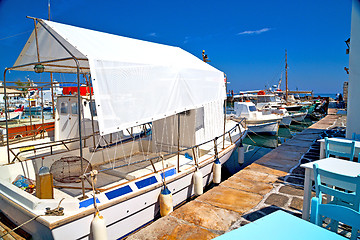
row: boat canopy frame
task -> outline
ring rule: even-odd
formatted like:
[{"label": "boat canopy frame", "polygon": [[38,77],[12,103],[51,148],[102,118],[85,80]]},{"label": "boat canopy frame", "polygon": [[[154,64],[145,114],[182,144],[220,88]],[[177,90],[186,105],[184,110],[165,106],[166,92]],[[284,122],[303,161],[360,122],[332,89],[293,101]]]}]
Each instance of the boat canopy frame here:
[{"label": "boat canopy frame", "polygon": [[[89,61],[89,59],[76,57],[62,42],[48,27],[47,24],[43,23],[42,19],[31,17],[26,17],[34,20],[35,30],[35,35],[37,55],[37,61],[32,62],[24,64],[16,65],[12,67],[5,68],[4,73],[4,93],[6,97],[6,75],[9,70],[24,70],[28,71],[30,69],[25,67],[40,65],[53,67],[58,68],[57,70],[53,68],[48,69],[44,68],[42,71],[52,73],[61,73],[65,72],[76,73],[73,71],[76,67],[77,88],[78,92],[77,97],[78,97],[77,101],[78,113],[82,112],[81,111],[80,81],[80,74],[90,74],[90,67],[85,67],[81,66],[80,62],[85,61]],[[51,37],[70,55],[69,57],[47,60],[41,60],[39,52],[39,48],[37,28],[39,23]],[[83,147],[82,140],[83,140],[81,124],[81,113],[78,117],[79,145],[80,143],[79,150],[81,162],[81,170],[84,171],[83,154]],[[200,145],[213,141],[216,147],[216,142],[218,138],[223,137],[225,142],[225,135],[229,133],[230,140],[232,144],[233,142],[231,139],[231,132],[238,127],[240,132],[240,139],[246,131],[241,132],[240,122],[236,126],[229,131],[224,133],[220,136],[201,144]],[[5,96],[5,107],[6,129],[8,129],[8,101]],[[53,63],[55,63],[67,61],[73,60],[76,66],[64,65],[57,65]],[[184,151],[190,149],[194,150],[200,146],[197,145],[187,149],[180,149],[176,152],[170,153],[166,155],[179,154]],[[9,138],[7,138],[7,147],[8,163],[11,164],[9,142]],[[82,194],[85,199],[84,179],[85,178],[81,178],[82,184]],[[61,71],[61,69],[65,69],[67,68],[72,69],[72,71]],[[94,128],[93,130],[93,134],[94,148],[95,146],[95,139]],[[218,76],[220,72],[216,69],[217,73],[214,75]],[[148,159],[143,160],[152,162],[153,159]],[[92,94],[90,92],[90,99]],[[160,157],[155,157],[155,159]],[[222,96],[218,95],[217,97]],[[92,121],[93,124],[93,118]]]},{"label": "boat canopy frame", "polygon": [[[10,70],[15,70],[25,66],[37,65],[42,64],[46,65],[47,63],[58,62],[68,60],[74,60],[76,65],[76,69],[78,97],[77,102],[78,100],[77,108],[78,106],[78,118],[79,144],[79,150],[81,161],[81,170],[84,171],[83,156],[82,142],[81,117],[81,107],[80,84],[80,67],[79,60],[88,60],[86,59],[79,59],[73,55],[73,54],[49,29],[44,25],[40,19],[28,16],[26,17],[34,20],[35,28],[35,34],[37,51],[38,61],[26,64],[5,68],[4,73],[4,85],[5,105],[5,109],[6,129],[8,133],[8,106],[7,108],[8,103],[6,95],[6,73]],[[51,60],[41,61],[39,51],[38,39],[37,30],[37,23],[39,23],[63,48],[71,57],[67,58],[55,59]],[[7,144],[7,150],[8,162],[10,165],[11,161],[10,156],[9,137],[6,138]],[[82,179],[83,198],[85,197],[84,180]]]}]

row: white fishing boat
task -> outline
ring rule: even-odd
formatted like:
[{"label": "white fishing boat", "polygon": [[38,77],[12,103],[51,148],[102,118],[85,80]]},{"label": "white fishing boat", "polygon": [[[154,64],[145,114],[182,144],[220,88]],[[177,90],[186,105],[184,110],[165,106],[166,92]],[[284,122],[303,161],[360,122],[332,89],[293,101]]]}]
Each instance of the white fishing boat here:
[{"label": "white fishing boat", "polygon": [[[8,111],[8,115],[7,117],[8,121],[14,120],[18,120],[22,118],[24,108],[22,107],[23,108],[16,109],[13,111]],[[5,114],[6,113],[2,112],[0,114],[0,122],[2,122],[6,121]]]},{"label": "white fishing boat", "polygon": [[269,114],[274,114],[282,117],[280,124],[280,126],[286,126],[286,127],[290,126],[291,122],[292,122],[292,118],[288,111],[285,108],[281,107],[275,107],[267,105],[260,109],[258,109],[262,111],[264,115]]},{"label": "white fishing boat", "polygon": [[264,134],[277,135],[280,122],[281,122],[282,118],[281,116],[274,114],[265,114],[261,111],[258,111],[255,106],[252,102],[234,102],[234,111],[233,120],[239,120],[245,117],[246,121],[246,125],[249,129],[249,133],[260,133]]},{"label": "white fishing boat", "polygon": [[95,95],[83,96],[76,94],[59,96],[57,100],[54,139],[46,138],[12,144],[8,139],[7,145],[0,150],[8,154],[1,154],[0,179],[0,209],[10,220],[36,239],[87,239],[95,236],[99,239],[117,239],[122,238],[160,216],[167,215],[172,209],[193,196],[201,194],[205,185],[221,182],[221,165],[226,162],[248,132],[240,123],[224,119],[224,101],[226,97],[224,74],[190,54],[179,48],[122,37],[34,18],[36,26],[14,66],[5,70],[4,84],[6,88],[6,71],[11,70],[47,72],[75,73],[78,81],[78,92],[80,92],[80,73],[90,79]]},{"label": "white fishing boat", "polygon": [[296,123],[300,123],[304,120],[307,115],[308,111],[306,110],[305,112],[295,111],[291,112],[293,111],[289,111],[289,113],[291,117],[293,122]]}]

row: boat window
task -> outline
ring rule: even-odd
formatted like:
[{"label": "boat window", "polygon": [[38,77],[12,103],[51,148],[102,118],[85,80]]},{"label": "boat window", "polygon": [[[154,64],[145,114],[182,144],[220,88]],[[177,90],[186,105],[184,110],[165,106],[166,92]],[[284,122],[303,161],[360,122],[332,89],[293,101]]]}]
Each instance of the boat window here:
[{"label": "boat window", "polygon": [[72,103],[71,106],[71,113],[74,114],[78,114],[78,106],[76,102],[74,103]]},{"label": "boat window", "polygon": [[60,108],[60,113],[63,114],[67,114],[68,112],[68,104],[66,102],[62,102]]},{"label": "boat window", "polygon": [[203,107],[196,109],[196,123],[195,130],[197,131],[203,128],[204,128],[204,107]]},{"label": "boat window", "polygon": [[257,111],[256,107],[254,106],[249,106],[249,110],[252,112]]},{"label": "boat window", "polygon": [[97,116],[96,106],[94,101],[90,102],[89,101],[89,106],[91,114],[93,115],[91,116]]}]

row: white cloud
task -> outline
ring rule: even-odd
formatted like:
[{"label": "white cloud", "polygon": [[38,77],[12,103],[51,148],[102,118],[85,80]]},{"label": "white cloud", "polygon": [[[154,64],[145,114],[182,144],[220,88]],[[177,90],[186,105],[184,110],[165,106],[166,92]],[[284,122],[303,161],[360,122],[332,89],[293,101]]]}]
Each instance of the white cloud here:
[{"label": "white cloud", "polygon": [[148,34],[148,35],[152,37],[158,37],[157,33],[153,32]]},{"label": "white cloud", "polygon": [[270,28],[263,28],[263,29],[252,31],[244,31],[237,34],[238,35],[247,35],[260,34],[264,32],[270,31],[272,29]]},{"label": "white cloud", "polygon": [[184,42],[183,43],[185,44],[189,42],[190,38],[189,36],[186,36]]}]

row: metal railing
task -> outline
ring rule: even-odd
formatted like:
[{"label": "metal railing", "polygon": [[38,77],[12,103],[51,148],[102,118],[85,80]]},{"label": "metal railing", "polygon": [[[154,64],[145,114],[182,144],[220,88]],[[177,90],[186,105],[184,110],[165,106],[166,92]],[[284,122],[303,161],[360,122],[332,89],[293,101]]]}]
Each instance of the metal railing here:
[{"label": "metal railing", "polygon": [[[150,161],[154,168],[153,161],[156,160],[161,160],[162,157],[165,158],[178,155],[179,154],[190,150],[194,152],[192,153],[196,152],[199,147],[203,145],[207,144],[211,142],[214,142],[214,149],[215,153],[214,156],[214,160],[218,157],[217,154],[217,146],[220,145],[216,143],[218,138],[219,139],[224,136],[229,135],[229,139],[231,143],[232,144],[242,138],[243,136],[246,132],[246,127],[244,132],[241,131],[241,129],[240,125],[242,125],[245,120],[245,118],[243,118],[232,128],[223,134],[219,136],[215,137],[215,138],[194,146],[182,149],[178,151],[171,152],[166,154],[150,158],[137,161],[130,164],[125,164],[109,168],[98,170],[98,172],[102,172],[128,166],[145,162]],[[237,130],[235,129],[239,129],[240,134],[239,138],[234,141],[232,140],[231,133],[235,131]],[[197,164],[195,153],[193,157],[196,164]],[[90,175],[88,174],[90,173],[86,174],[84,175]],[[176,170],[179,172],[179,169]]]}]

